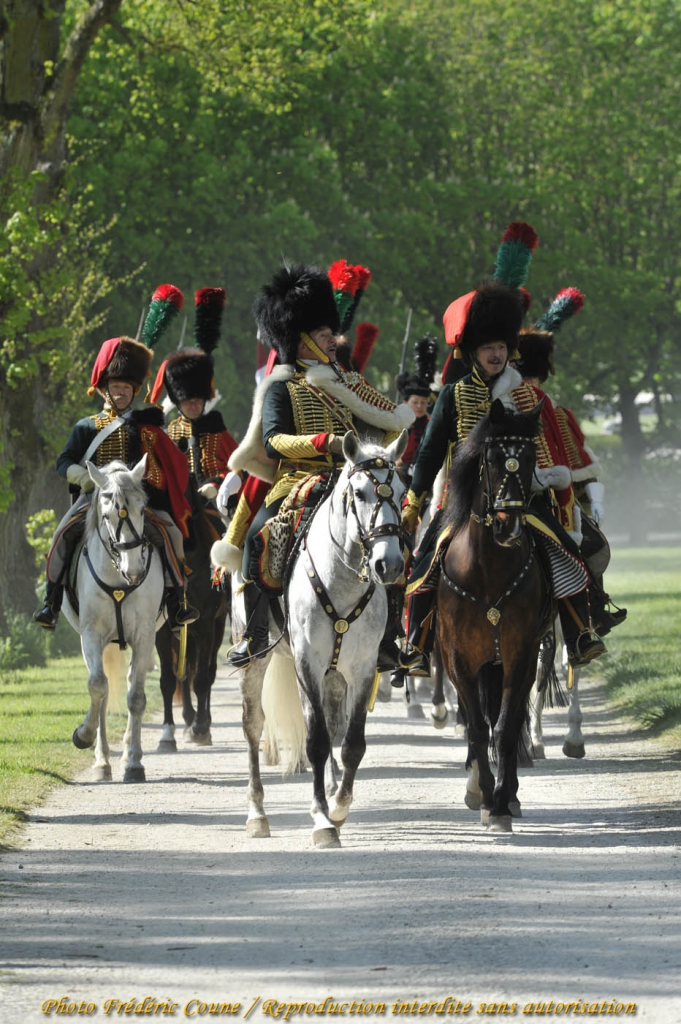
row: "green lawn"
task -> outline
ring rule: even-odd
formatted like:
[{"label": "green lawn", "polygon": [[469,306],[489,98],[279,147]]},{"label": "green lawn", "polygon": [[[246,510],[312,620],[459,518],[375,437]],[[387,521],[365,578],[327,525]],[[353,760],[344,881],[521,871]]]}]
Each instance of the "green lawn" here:
[{"label": "green lawn", "polygon": [[681,548],[626,548],[614,551],[612,561],[605,578],[606,588],[617,603],[628,608],[627,621],[605,639],[611,655],[596,662],[595,671],[605,674],[611,699],[650,734],[681,750]]},{"label": "green lawn", "polygon": [[[7,845],[29,810],[39,804],[52,786],[69,781],[76,771],[93,763],[93,750],[80,751],[73,746],[71,739],[74,729],[82,720],[89,704],[86,669],[81,657],[51,660],[46,667],[11,671],[0,676],[0,848]],[[121,692],[117,702],[118,710],[109,709],[108,724],[110,741],[119,740],[125,730],[124,696]],[[162,706],[157,674],[147,676],[147,711]]]}]

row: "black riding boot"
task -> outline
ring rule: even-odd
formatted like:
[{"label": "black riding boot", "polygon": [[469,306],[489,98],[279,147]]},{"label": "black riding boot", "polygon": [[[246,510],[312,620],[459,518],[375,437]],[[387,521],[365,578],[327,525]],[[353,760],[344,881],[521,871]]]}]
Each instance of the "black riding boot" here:
[{"label": "black riding boot", "polygon": [[433,590],[421,590],[409,597],[408,618],[408,642],[407,651],[402,655],[401,662],[402,667],[406,669],[410,675],[418,677],[430,677],[430,658],[433,649],[435,637],[435,603],[436,595]]},{"label": "black riding boot", "polygon": [[397,642],[398,638],[405,636],[402,623],[404,606],[404,587],[388,586],[386,590],[388,601],[388,614],[385,631],[379,646],[377,668],[380,672],[389,671],[400,667],[402,654]]},{"label": "black riding boot", "polygon": [[627,609],[616,606],[602,586],[603,576],[598,577],[591,577],[588,589],[592,621],[595,629],[600,637],[607,635],[611,629],[625,621],[627,614]]},{"label": "black riding boot", "polygon": [[269,596],[258,588],[253,581],[247,581],[245,585],[244,594],[246,625],[241,642],[232,648],[227,657],[227,662],[230,666],[240,668],[246,666],[252,658],[259,658],[264,656],[269,645],[269,628],[268,624],[269,602]]},{"label": "black riding boot", "polygon": [[198,610],[188,603],[185,604],[185,588],[181,585],[167,588],[165,600],[167,616],[171,629],[176,630],[185,625],[188,625],[198,620],[200,616]]},{"label": "black riding boot", "polygon": [[56,627],[60,610],[62,605],[64,587],[62,583],[54,583],[47,579],[45,598],[43,607],[33,615],[34,620],[47,630],[53,631]]},{"label": "black riding boot", "polygon": [[586,591],[558,600],[558,611],[564,638],[568,654],[568,662],[573,667],[585,666],[595,659],[607,652],[605,645],[592,627],[588,599]]}]

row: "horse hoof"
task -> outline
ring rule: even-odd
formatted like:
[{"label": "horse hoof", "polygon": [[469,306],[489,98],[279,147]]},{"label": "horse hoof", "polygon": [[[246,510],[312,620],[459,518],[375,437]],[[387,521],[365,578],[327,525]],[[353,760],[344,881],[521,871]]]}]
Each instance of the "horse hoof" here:
[{"label": "horse hoof", "polygon": [[313,844],[316,849],[327,849],[340,848],[341,844],[337,829],[333,827],[331,828],[322,828],[314,830],[312,834],[313,840]]},{"label": "horse hoof", "polygon": [[562,749],[565,756],[573,758],[580,759],[585,757],[585,749],[584,744],[576,744],[569,742],[566,740],[563,745]]},{"label": "horse hoof", "polygon": [[447,726],[449,714],[445,705],[438,705],[431,708],[430,715],[431,723],[436,730],[442,730]]},{"label": "horse hoof", "polygon": [[76,728],[72,736],[72,741],[75,746],[79,749],[87,749],[93,746],[94,740],[87,742],[80,738],[78,728]]},{"label": "horse hoof", "polygon": [[93,781],[97,782],[110,781],[112,778],[112,770],[110,765],[102,765],[94,767],[92,775]]},{"label": "horse hoof", "polygon": [[255,817],[247,820],[246,827],[246,833],[251,838],[269,838],[271,834],[267,817]]},{"label": "horse hoof", "polygon": [[422,707],[419,703],[410,703],[407,708],[407,715],[408,719],[425,719],[425,714]]},{"label": "horse hoof", "polygon": [[186,741],[194,745],[201,746],[212,746],[212,738],[210,729],[203,733],[198,733],[194,732],[193,728],[187,729],[186,737]]},{"label": "horse hoof", "polygon": [[383,703],[390,703],[392,696],[392,688],[389,683],[387,688],[383,688],[383,684],[379,684],[376,697],[377,701]]},{"label": "horse hoof", "polygon": [[535,760],[541,760],[546,759],[545,748],[542,742],[541,744],[532,744],[532,753]]},{"label": "horse hoof", "polygon": [[175,739],[169,740],[160,740],[156,752],[160,754],[169,753],[177,753],[177,743]]},{"label": "horse hoof", "polygon": [[490,832],[508,833],[512,833],[512,819],[511,815],[492,815],[490,814],[488,823]]},{"label": "horse hoof", "polygon": [[480,809],[480,821],[482,825],[488,826],[490,822],[490,809],[482,807]]},{"label": "horse hoof", "polygon": [[482,796],[467,790],[465,793],[464,800],[466,806],[472,810],[480,810],[482,805]]},{"label": "horse hoof", "polygon": [[124,772],[123,781],[125,783],[140,783],[146,781],[145,770],[142,766],[127,767]]},{"label": "horse hoof", "polygon": [[521,806],[519,801],[509,801],[509,810],[513,818],[522,818]]}]

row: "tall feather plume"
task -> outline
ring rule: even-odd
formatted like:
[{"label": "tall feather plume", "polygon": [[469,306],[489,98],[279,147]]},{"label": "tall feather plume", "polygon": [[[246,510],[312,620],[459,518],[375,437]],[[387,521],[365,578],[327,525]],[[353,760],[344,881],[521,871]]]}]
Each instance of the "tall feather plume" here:
[{"label": "tall feather plume", "polygon": [[352,359],[359,373],[363,373],[367,364],[380,329],[375,325],[367,322],[363,322],[357,325],[356,332],[356,338],[352,353]]},{"label": "tall feather plume", "polygon": [[195,313],[194,336],[195,346],[201,349],[207,353],[211,353],[217,345],[220,335],[223,314],[226,298],[225,288],[203,288],[198,290],[195,295]]},{"label": "tall feather plume", "polygon": [[433,381],[436,374],[438,346],[437,340],[434,336],[426,335],[415,343],[415,357],[416,375],[423,381],[429,383]]},{"label": "tall feather plume", "polygon": [[497,254],[494,275],[496,281],[507,286],[520,288],[526,281],[533,252],[538,244],[538,235],[532,226],[525,222],[511,222],[504,232]]},{"label": "tall feather plume", "polygon": [[349,330],[354,320],[354,317],[361,299],[371,279],[371,273],[369,269],[360,265],[354,265],[354,270],[357,281],[357,287],[354,296],[352,306],[347,315],[345,325],[341,329],[345,331]]},{"label": "tall feather plume", "polygon": [[559,330],[566,321],[581,310],[584,304],[585,296],[580,290],[574,287],[568,287],[559,292],[544,315],[534,324],[538,329],[553,333]]},{"label": "tall feather plume", "polygon": [[351,265],[345,260],[337,260],[329,268],[328,275],[334,290],[334,296],[337,306],[341,323],[340,328],[341,333],[346,333],[352,325],[355,313],[364,292],[371,278],[371,273],[367,268],[360,265]]},{"label": "tall feather plume", "polygon": [[142,332],[142,340],[148,347],[153,348],[164,334],[172,320],[177,316],[183,305],[184,299],[183,293],[176,286],[169,284],[163,284],[156,289],[152,296],[149,310],[147,314]]}]

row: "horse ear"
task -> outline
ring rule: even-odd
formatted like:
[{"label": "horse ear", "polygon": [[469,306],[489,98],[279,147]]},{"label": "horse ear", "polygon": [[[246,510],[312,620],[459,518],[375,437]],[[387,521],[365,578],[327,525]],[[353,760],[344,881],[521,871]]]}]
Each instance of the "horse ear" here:
[{"label": "horse ear", "polygon": [[547,396],[545,394],[535,405],[529,412],[538,419],[541,415],[545,401]]},{"label": "horse ear", "polygon": [[136,485],[141,485],[146,470],[147,460],[147,454],[146,452],[134,467],[131,472],[131,475]]},{"label": "horse ear", "polygon": [[107,481],[107,477],[97,467],[97,466],[89,461],[86,461],[86,468],[93,483],[101,489],[105,488]]},{"label": "horse ear", "polygon": [[491,405],[490,414],[490,422],[495,424],[503,421],[506,416],[506,409],[503,403],[500,399],[495,399]]},{"label": "horse ear", "polygon": [[359,449],[359,442],[357,437],[352,431],[348,431],[344,436],[343,441],[343,453],[346,460],[352,463],[355,463]]},{"label": "horse ear", "polygon": [[406,448],[409,438],[409,434],[407,430],[403,429],[400,435],[390,444],[386,450],[390,458],[390,462],[395,462],[401,458]]}]

